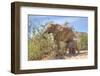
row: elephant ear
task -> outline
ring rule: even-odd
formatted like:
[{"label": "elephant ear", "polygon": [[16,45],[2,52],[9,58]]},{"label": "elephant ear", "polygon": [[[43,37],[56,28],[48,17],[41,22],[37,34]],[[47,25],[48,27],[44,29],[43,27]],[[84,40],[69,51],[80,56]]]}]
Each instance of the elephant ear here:
[{"label": "elephant ear", "polygon": [[58,31],[63,31],[64,29],[60,24],[57,28]]}]

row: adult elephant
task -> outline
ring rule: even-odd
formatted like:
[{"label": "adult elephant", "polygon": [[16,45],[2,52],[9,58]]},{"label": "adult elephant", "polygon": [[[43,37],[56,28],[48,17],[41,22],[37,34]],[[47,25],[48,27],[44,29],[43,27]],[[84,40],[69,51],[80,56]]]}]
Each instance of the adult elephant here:
[{"label": "adult elephant", "polygon": [[[67,42],[73,41],[73,40],[75,37],[75,35],[72,29],[72,28],[59,25],[60,24],[47,24],[47,25],[45,29],[43,34],[47,33],[49,33],[47,34],[52,33],[53,37],[54,37],[54,41],[57,46],[57,52],[59,52],[60,48],[60,41],[62,41],[66,43],[68,46],[69,43]],[[66,50],[68,48],[66,45]],[[79,51],[78,49],[77,51]]]}]

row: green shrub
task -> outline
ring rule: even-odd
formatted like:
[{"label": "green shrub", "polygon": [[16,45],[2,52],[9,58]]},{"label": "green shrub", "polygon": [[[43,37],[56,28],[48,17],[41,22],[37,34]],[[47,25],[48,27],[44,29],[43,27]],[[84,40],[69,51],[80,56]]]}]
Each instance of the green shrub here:
[{"label": "green shrub", "polygon": [[45,35],[46,39],[44,39],[42,33],[38,33],[36,34],[32,37],[32,38],[28,40],[28,60],[40,60],[40,59],[44,57],[42,56],[44,56],[50,52],[50,51],[53,47],[55,45],[52,39],[52,35],[46,34]]}]

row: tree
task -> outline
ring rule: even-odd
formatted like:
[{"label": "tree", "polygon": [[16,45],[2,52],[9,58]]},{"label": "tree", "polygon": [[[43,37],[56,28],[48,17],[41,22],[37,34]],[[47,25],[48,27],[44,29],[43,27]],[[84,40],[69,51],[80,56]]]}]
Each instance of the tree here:
[{"label": "tree", "polygon": [[81,42],[81,49],[87,49],[88,47],[88,35],[85,33],[83,33],[80,38]]}]

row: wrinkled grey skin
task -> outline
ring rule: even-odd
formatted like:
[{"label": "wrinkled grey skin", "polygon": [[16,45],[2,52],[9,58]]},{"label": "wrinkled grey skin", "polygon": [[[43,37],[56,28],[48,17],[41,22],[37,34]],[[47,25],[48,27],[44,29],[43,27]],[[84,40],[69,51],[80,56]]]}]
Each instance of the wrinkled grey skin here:
[{"label": "wrinkled grey skin", "polygon": [[[72,29],[71,28],[62,26],[58,24],[48,24],[46,28],[44,30],[43,36],[45,33],[49,33],[47,34],[52,33],[53,35],[55,44],[57,45],[57,49],[59,52],[60,48],[60,41],[62,41],[66,43],[67,44],[66,49],[67,50],[69,48],[73,48],[74,47],[78,52],[79,54],[79,51],[77,47],[76,42],[74,40],[75,35]],[[44,38],[46,39],[45,36]],[[69,43],[68,44],[68,42],[69,42]]]}]

